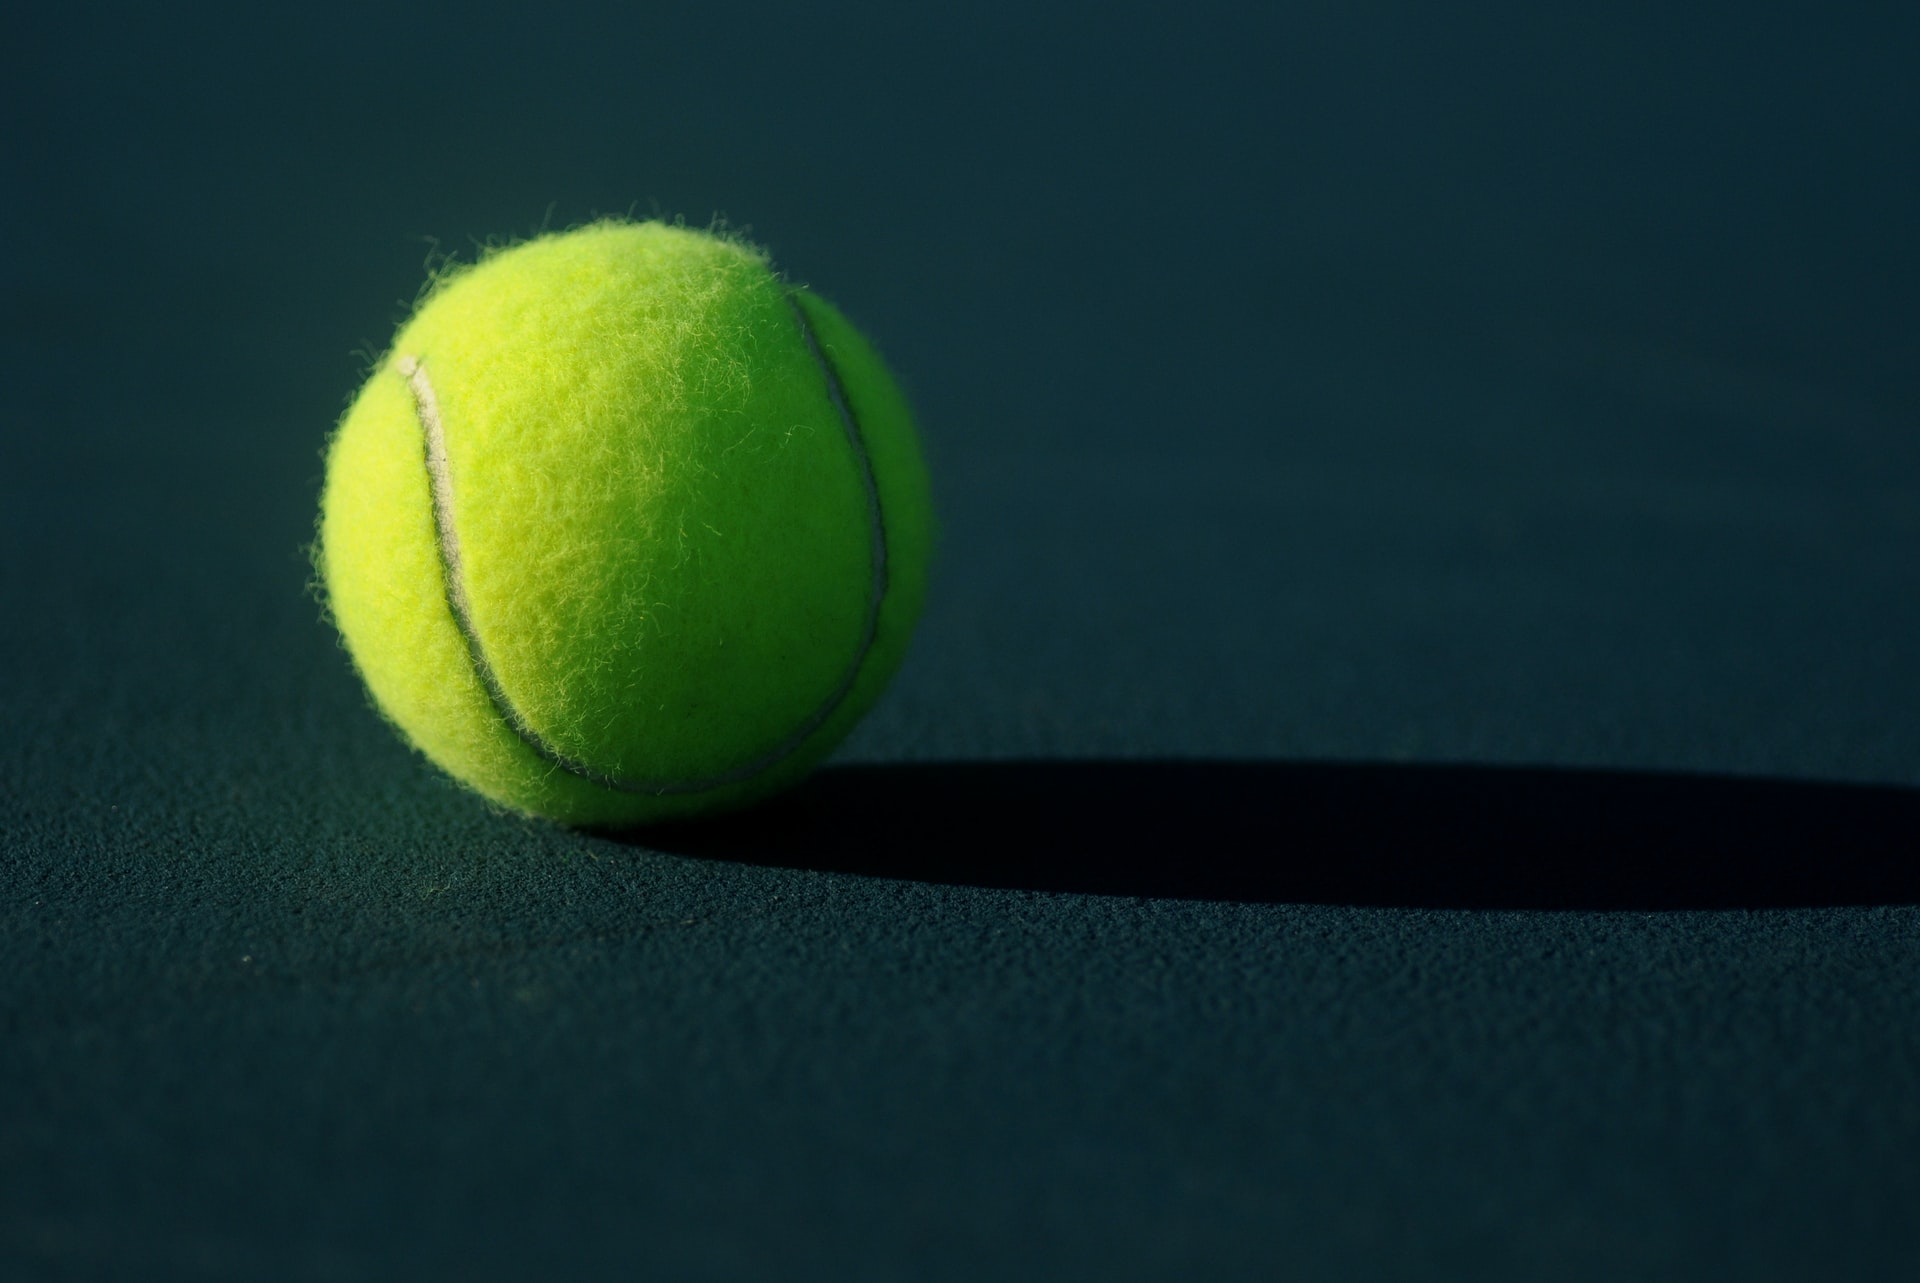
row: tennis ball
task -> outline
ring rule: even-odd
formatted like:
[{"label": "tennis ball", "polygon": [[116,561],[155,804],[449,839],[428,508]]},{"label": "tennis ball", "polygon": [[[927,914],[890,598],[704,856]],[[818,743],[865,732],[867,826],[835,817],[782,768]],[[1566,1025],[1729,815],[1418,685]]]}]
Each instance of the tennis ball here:
[{"label": "tennis ball", "polygon": [[762,253],[734,239],[655,222],[603,222],[496,252],[435,282],[343,417],[330,442],[314,558],[327,606],[377,706],[415,747],[461,782],[505,808],[585,826],[626,826],[740,807],[797,781],[847,734],[898,666],[923,599],[932,532],[928,483],[907,405],[878,356],[832,305],[778,276]]}]

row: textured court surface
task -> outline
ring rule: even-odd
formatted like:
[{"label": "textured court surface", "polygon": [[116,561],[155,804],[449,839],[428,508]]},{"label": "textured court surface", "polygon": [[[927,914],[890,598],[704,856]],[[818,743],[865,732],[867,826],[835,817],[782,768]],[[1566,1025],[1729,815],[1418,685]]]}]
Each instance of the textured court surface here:
[{"label": "textured court surface", "polygon": [[[667,18],[392,11],[25,17],[0,80],[5,249],[0,271],[0,1274],[17,1279],[785,1278],[1884,1279],[1920,1274],[1920,435],[1914,29],[1786,12],[1426,15],[1419,5],[1294,6],[1283,19],[1208,3],[1160,13],[755,14]],[[877,338],[918,402],[937,474],[944,543],[924,632],[897,685],[829,771],[787,804],[723,827],[596,837],[496,816],[430,774],[374,717],[304,587],[322,438],[439,248],[537,227],[630,207],[742,222]]]}]

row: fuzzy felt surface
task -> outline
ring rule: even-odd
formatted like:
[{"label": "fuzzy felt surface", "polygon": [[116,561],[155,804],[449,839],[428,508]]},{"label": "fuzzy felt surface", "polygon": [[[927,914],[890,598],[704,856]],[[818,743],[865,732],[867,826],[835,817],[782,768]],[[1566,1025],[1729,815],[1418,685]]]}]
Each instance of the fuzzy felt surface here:
[{"label": "fuzzy felt surface", "polygon": [[522,244],[438,282],[344,418],[330,449],[318,556],[331,610],[379,708],[428,757],[499,805],[580,824],[625,824],[739,805],[798,779],[843,737],[898,666],[922,599],[931,533],[927,480],[905,403],[878,356],[828,303],[787,285],[750,246],[666,224],[608,222]]}]

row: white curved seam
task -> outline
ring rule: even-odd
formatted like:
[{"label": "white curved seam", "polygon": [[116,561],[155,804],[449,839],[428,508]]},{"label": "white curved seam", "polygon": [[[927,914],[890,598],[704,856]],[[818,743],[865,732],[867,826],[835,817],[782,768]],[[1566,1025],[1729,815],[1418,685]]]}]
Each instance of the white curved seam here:
[{"label": "white curved seam", "polygon": [[533,727],[509,698],[480,641],[466,588],[463,552],[454,520],[452,471],[447,454],[444,419],[423,359],[410,355],[400,355],[395,367],[408,385],[422,431],[437,546],[445,580],[445,597],[474,671],[495,710],[515,735],[541,758],[568,773],[617,792],[662,796],[694,794],[752,779],[794,753],[830,718],[851,692],[877,637],[879,616],[888,585],[887,545],[878,488],[867,448],[835,367],[821,346],[804,311],[792,292],[787,297],[808,351],[821,372],[830,400],[842,424],[865,493],[869,531],[870,575],[866,613],[856,653],[833,691],[782,742],[747,763],[706,777],[681,780],[651,780],[611,775],[560,751]]}]

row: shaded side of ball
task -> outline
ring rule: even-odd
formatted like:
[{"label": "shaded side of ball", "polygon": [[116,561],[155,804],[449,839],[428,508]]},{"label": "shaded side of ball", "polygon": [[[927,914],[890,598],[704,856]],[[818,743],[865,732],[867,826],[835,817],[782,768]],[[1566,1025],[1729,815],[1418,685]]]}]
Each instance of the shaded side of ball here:
[{"label": "shaded side of ball", "polygon": [[927,478],[906,401],[871,346],[822,298],[782,281],[759,252],[728,239],[658,223],[605,223],[520,244],[440,283],[406,324],[342,420],[330,444],[316,557],[331,613],[380,710],[429,758],[499,805],[576,824],[637,824],[743,805],[798,780],[852,728],[898,666],[923,598],[932,534]]}]

